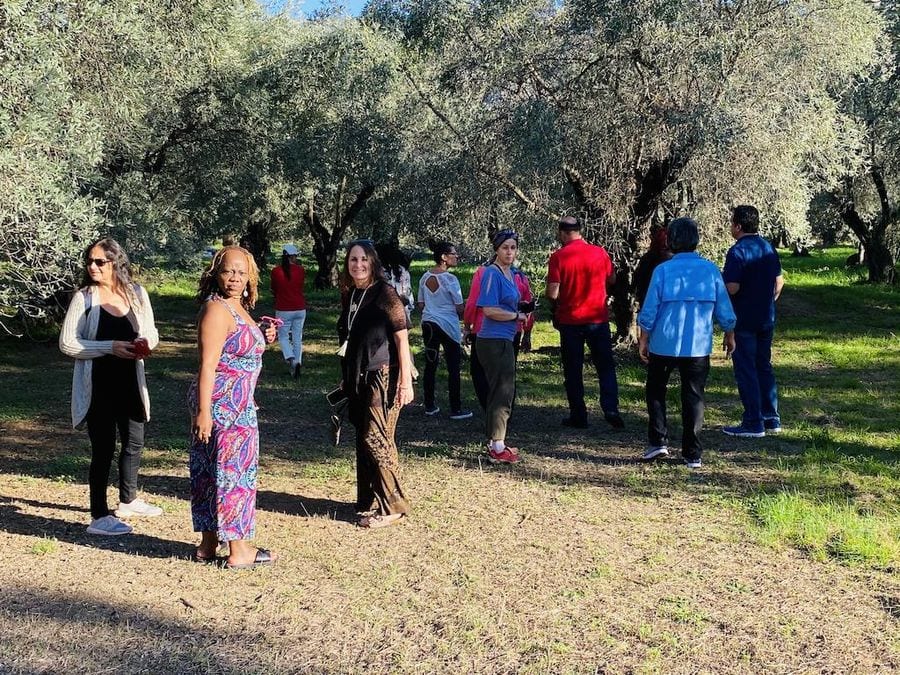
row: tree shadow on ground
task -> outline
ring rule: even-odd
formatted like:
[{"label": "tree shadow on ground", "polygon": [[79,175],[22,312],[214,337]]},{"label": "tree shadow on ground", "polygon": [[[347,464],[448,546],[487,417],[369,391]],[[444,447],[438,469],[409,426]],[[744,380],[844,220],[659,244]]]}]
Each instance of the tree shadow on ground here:
[{"label": "tree shadow on ground", "polygon": [[[355,523],[357,519],[354,504],[323,498],[310,497],[267,490],[258,490],[257,495],[257,510],[280,513],[293,516],[312,517],[324,517],[339,521]],[[190,499],[190,482],[188,477],[164,475],[142,475],[140,481],[145,491],[162,496],[186,500]]]},{"label": "tree shadow on ground", "polygon": [[[237,645],[254,659],[266,662],[265,635],[241,629],[240,634],[230,634],[217,625],[213,633],[205,633],[188,622],[157,615],[145,608],[103,601],[81,593],[51,593],[44,590],[20,586],[0,593],[0,615],[9,617],[0,633],[0,643],[16,646],[15,650],[4,650],[0,668],[6,672],[53,672],[45,669],[47,663],[60,667],[74,665],[73,655],[77,655],[78,672],[138,672],[181,673],[240,672],[252,665],[224,652],[222,646]],[[122,631],[127,633],[134,648],[123,649],[121,640],[109,639],[108,635]]]},{"label": "tree shadow on ground", "polygon": [[[130,555],[137,555],[153,558],[188,557],[193,554],[193,547],[183,542],[163,540],[152,536],[136,533],[121,537],[106,537],[87,534],[84,523],[74,523],[54,518],[26,514],[16,505],[17,499],[0,495],[0,530],[13,534],[36,537],[53,538],[66,543]],[[64,505],[51,505],[55,508],[69,508]]]}]

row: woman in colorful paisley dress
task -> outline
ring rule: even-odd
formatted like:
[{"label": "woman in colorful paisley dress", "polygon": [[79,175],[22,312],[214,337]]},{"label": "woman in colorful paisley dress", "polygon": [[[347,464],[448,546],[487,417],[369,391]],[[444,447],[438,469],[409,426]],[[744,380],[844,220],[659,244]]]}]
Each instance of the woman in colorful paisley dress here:
[{"label": "woman in colorful paisley dress", "polygon": [[230,548],[225,567],[237,569],[273,564],[277,556],[268,550],[254,547],[250,542],[255,532],[255,508],[259,442],[254,392],[266,343],[275,341],[275,326],[266,326],[264,335],[248,313],[257,300],[258,269],[252,256],[242,247],[228,246],[219,251],[200,281],[198,299],[202,304],[198,320],[199,375],[190,390],[192,429],[190,452],[191,503],[194,531],[201,532],[202,540],[195,552],[197,562],[214,562],[218,541],[227,542]]}]

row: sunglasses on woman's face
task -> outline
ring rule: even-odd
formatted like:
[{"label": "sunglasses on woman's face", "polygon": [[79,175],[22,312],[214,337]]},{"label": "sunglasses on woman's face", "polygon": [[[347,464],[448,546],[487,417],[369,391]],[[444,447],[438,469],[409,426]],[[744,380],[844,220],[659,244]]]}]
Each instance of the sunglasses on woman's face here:
[{"label": "sunglasses on woman's face", "polygon": [[110,260],[106,259],[89,259],[87,266],[95,265],[99,268],[103,267],[107,264],[111,262]]}]

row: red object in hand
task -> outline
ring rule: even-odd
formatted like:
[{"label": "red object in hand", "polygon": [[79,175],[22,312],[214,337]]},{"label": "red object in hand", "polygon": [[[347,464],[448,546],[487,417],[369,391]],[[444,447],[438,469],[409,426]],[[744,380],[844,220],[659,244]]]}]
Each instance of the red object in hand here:
[{"label": "red object in hand", "polygon": [[140,359],[146,358],[150,356],[151,352],[149,348],[148,341],[146,338],[140,337],[133,341],[133,351],[136,357]]}]

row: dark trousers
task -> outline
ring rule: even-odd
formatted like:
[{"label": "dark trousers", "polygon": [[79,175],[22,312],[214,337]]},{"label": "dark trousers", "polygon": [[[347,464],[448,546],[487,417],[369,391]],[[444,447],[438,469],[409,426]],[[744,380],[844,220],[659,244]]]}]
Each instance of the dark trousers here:
[{"label": "dark trousers", "polygon": [[515,378],[516,362],[513,344],[511,340],[487,338],[479,338],[477,356],[484,371],[488,385],[486,401],[485,433],[489,440],[505,440],[508,421],[511,415],[515,394]]},{"label": "dark trousers", "polygon": [[137,496],[138,473],[144,441],[144,423],[130,418],[128,415],[114,415],[93,405],[86,418],[88,434],[92,448],[92,453],[89,471],[89,484],[91,515],[94,520],[109,515],[107,500],[107,488],[112,460],[116,450],[117,434],[121,442],[122,449],[119,455],[119,501],[125,503],[133,501]]},{"label": "dark trousers", "polygon": [[578,325],[558,325],[564,381],[570,412],[570,418],[576,422],[587,422],[587,411],[584,399],[584,384],[583,380],[584,350],[586,343],[597,374],[600,390],[600,405],[605,414],[618,413],[618,390],[609,323]]},{"label": "dark trousers", "polygon": [[475,393],[482,410],[486,410],[487,406],[488,388],[488,384],[487,377],[479,359],[477,354],[478,338],[473,335],[471,345],[471,353],[469,361],[470,369],[470,375]]},{"label": "dark trousers", "polygon": [[773,328],[759,331],[735,331],[736,348],[732,358],[735,378],[744,410],[742,418],[742,426],[752,431],[763,431],[765,426],[780,423],[776,382],[771,360],[771,352],[773,337]]},{"label": "dark trousers", "polygon": [[397,370],[383,369],[366,373],[365,385],[362,391],[349,397],[349,419],[356,429],[357,491],[356,509],[360,512],[375,511],[383,515],[409,512],[410,507],[400,483],[399,455],[395,440],[396,428],[401,408],[396,400],[397,386]]},{"label": "dark trousers", "polygon": [[[477,350],[478,338],[474,333],[471,337],[471,355],[469,361],[469,365],[470,375],[477,399],[483,411],[487,410],[487,403],[489,386],[486,373],[477,355]],[[516,334],[514,341],[514,354],[517,358],[519,352],[523,333],[520,332]]]},{"label": "dark trousers", "polygon": [[699,438],[704,418],[704,392],[710,366],[709,356],[699,357],[675,357],[658,355],[651,353],[649,357],[646,386],[646,400],[649,418],[648,429],[649,446],[664,446],[669,444],[666,410],[666,393],[668,381],[673,370],[678,370],[681,378],[682,454],[685,459],[699,459],[703,451]]},{"label": "dark trousers", "polygon": [[426,364],[424,374],[424,405],[429,409],[435,407],[436,374],[440,358],[440,352],[443,348],[448,376],[448,389],[451,412],[461,412],[460,376],[461,360],[461,346],[448,335],[435,323],[426,321],[422,323],[422,327]]}]

